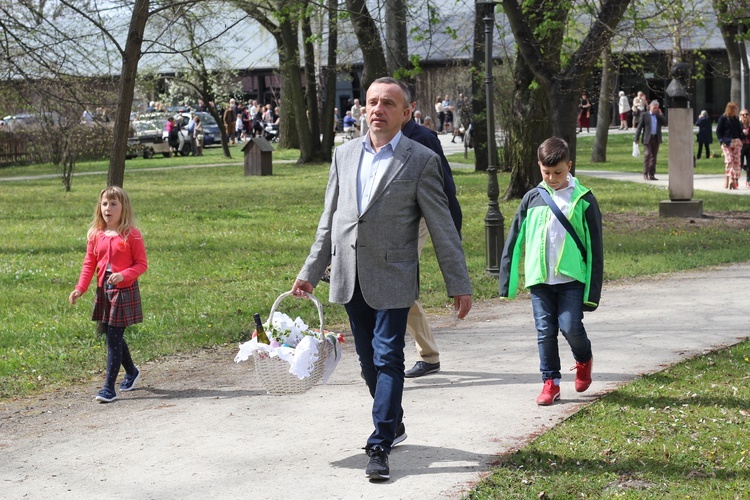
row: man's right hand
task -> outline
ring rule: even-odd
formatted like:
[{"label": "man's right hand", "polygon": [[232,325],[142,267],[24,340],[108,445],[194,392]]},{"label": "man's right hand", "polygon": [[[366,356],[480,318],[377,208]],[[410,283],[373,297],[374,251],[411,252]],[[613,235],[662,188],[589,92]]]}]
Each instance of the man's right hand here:
[{"label": "man's right hand", "polygon": [[472,295],[455,295],[454,298],[454,310],[457,311],[457,315],[458,319],[464,319],[470,310],[472,306]]},{"label": "man's right hand", "polygon": [[311,283],[300,279],[296,279],[291,290],[292,295],[299,298],[303,298],[307,299],[307,293],[312,293],[314,288]]}]

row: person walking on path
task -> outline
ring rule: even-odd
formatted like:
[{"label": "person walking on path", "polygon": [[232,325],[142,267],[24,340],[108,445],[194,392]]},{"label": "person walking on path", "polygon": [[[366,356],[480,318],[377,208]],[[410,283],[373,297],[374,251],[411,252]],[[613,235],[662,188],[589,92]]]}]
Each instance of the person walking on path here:
[{"label": "person walking on path", "polygon": [[726,105],[725,112],[719,119],[717,123],[716,134],[722,149],[725,165],[725,189],[733,190],[738,188],[738,182],[741,171],[741,166],[742,134],[740,121],[738,117],[738,111],[739,107],[735,102],[730,102]]},{"label": "person walking on path", "polygon": [[360,126],[360,121],[362,114],[362,107],[359,99],[354,99],[353,104],[351,108],[351,115],[354,119],[356,124],[354,132],[354,137],[358,137],[362,135],[362,134],[359,128]]},{"label": "person walking on path", "polygon": [[223,114],[223,121],[227,136],[227,138],[231,144],[235,144],[235,123],[236,119],[235,104],[235,100],[230,98],[230,102]]},{"label": "person walking on path", "polygon": [[590,118],[592,105],[587,93],[588,92],[583,92],[579,104],[579,110],[577,122],[578,122],[578,133],[582,132],[583,128],[586,128],[587,133],[590,132]]},{"label": "person walking on path", "polygon": [[740,113],[741,133],[742,147],[741,154],[742,168],[747,172],[746,179],[746,187],[750,189],[750,113],[747,109],[743,109]]},{"label": "person walking on path", "polygon": [[659,103],[656,99],[650,103],[648,112],[642,113],[636,128],[634,141],[637,145],[641,140],[644,146],[643,174],[644,180],[649,180],[653,181],[658,180],[655,176],[657,158],[659,147],[662,142],[662,131],[661,127],[667,125],[667,121],[659,107]]},{"label": "person walking on path", "polygon": [[632,127],[636,128],[641,116],[646,110],[647,102],[645,94],[639,90],[633,100],[632,113]]},{"label": "person walking on path", "polygon": [[628,130],[629,128],[628,114],[630,111],[630,105],[629,100],[624,91],[619,91],[619,99],[618,103],[620,123],[620,130]]},{"label": "person walking on path", "polygon": [[204,138],[204,130],[203,126],[201,122],[200,116],[196,115],[194,119],[195,123],[193,133],[194,139],[193,143],[195,147],[195,156],[203,156]]},{"label": "person walking on path", "polygon": [[93,220],[87,234],[87,249],[78,283],[68,297],[71,305],[86,292],[95,273],[98,278],[92,320],[101,322],[101,328],[106,332],[107,344],[107,372],[105,384],[95,398],[98,402],[109,403],[116,399],[115,383],[121,367],[125,368],[126,374],[120,385],[120,391],[132,391],[141,374],[134,363],[124,337],[125,329],[130,325],[142,322],[143,317],[138,279],[148,268],[145,247],[141,233],[135,227],[135,219],[127,193],[119,187],[111,186],[101,191]]},{"label": "person walking on path", "polygon": [[400,427],[403,432],[404,344],[408,311],[419,296],[419,265],[418,244],[419,222],[423,216],[430,232],[449,295],[453,297],[458,318],[463,319],[471,308],[472,289],[459,236],[452,221],[444,191],[439,156],[427,148],[403,136],[400,126],[411,112],[409,87],[395,79],[384,77],[374,81],[367,90],[366,109],[369,131],[362,140],[349,141],[335,150],[325,197],[325,205],[310,252],[292,287],[292,295],[303,298],[312,290],[331,262],[329,301],[344,305],[349,318],[362,375],[373,398],[372,415],[374,430],[367,440],[365,450],[370,459],[365,472],[369,479],[376,481],[390,479],[388,457]]},{"label": "person walking on path", "polygon": [[[405,378],[415,378],[438,372],[440,368],[440,356],[438,347],[421,303],[418,299],[410,309],[407,320],[407,331],[414,339],[419,359],[412,368],[405,372]],[[445,156],[437,133],[418,124],[411,117],[416,108],[416,101],[411,101],[411,113],[405,118],[401,131],[404,136],[425,146],[439,155],[443,177],[443,190],[448,200],[448,204],[452,220],[460,237],[462,224],[462,212],[456,196],[456,189],[451,168]],[[420,257],[429,233],[423,217],[419,225],[418,253]]]},{"label": "person walking on path", "polygon": [[601,214],[594,194],[570,174],[569,148],[562,138],[553,137],[543,142],[538,149],[538,160],[543,180],[538,187],[526,193],[512,222],[501,260],[499,291],[501,297],[514,298],[517,292],[520,258],[525,246],[525,286],[530,289],[540,360],[543,388],[536,400],[538,405],[547,406],[560,399],[561,366],[558,345],[558,329],[570,345],[576,363],[575,390],[582,393],[590,386],[593,361],[591,344],[583,324],[584,311],[593,311],[598,307],[603,279],[603,254]]},{"label": "person walking on path", "polygon": [[712,136],[712,122],[706,110],[702,110],[695,125],[698,127],[697,139],[698,147],[697,159],[701,158],[702,149],[705,147],[706,159],[710,159],[710,145],[713,141]]},{"label": "person walking on path", "polygon": [[443,99],[439,96],[435,100],[434,108],[436,113],[436,117],[438,121],[437,128],[437,132],[442,134],[444,132],[445,118],[445,111],[443,103]]}]

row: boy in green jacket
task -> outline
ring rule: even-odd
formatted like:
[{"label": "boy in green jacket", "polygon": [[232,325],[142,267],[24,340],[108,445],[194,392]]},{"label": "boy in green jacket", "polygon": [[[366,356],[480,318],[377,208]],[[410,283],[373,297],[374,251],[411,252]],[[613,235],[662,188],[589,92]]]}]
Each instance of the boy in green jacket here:
[{"label": "boy in green jacket", "polygon": [[[570,345],[576,364],[575,390],[581,393],[590,387],[593,359],[591,345],[582,322],[584,311],[594,311],[599,305],[603,275],[603,255],[601,213],[593,193],[578,182],[570,173],[569,148],[562,138],[552,137],[538,147],[538,159],[543,181],[525,195],[512,222],[501,260],[499,291],[501,297],[514,298],[518,287],[520,258],[525,245],[525,286],[530,289],[540,360],[540,369],[544,385],[541,393],[536,400],[537,404],[547,406],[560,399],[560,359],[558,345],[558,329]],[[560,215],[567,219],[578,240],[566,229],[545,200],[545,196],[559,208]]]}]

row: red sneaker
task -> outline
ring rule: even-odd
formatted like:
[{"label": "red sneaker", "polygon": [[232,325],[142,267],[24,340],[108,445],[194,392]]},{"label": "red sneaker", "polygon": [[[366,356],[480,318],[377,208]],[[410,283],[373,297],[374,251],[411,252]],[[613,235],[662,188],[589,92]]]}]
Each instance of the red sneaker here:
[{"label": "red sneaker", "polygon": [[576,370],[575,383],[575,388],[576,392],[583,392],[588,389],[592,382],[591,374],[593,362],[593,356],[589,361],[582,363],[576,362],[575,366],[571,368],[571,371],[575,369]]},{"label": "red sneaker", "polygon": [[536,404],[543,406],[548,406],[553,404],[553,402],[560,399],[560,387],[555,385],[553,379],[548,379],[544,381],[544,385],[542,391],[536,400]]}]

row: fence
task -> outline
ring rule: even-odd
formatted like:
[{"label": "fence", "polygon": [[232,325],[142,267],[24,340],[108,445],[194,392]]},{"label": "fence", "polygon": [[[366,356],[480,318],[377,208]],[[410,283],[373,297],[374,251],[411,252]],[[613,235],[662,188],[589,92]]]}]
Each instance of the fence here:
[{"label": "fence", "polygon": [[25,134],[20,134],[9,132],[0,132],[0,167],[23,163],[28,163],[32,161],[32,155],[29,149],[29,137]]}]

